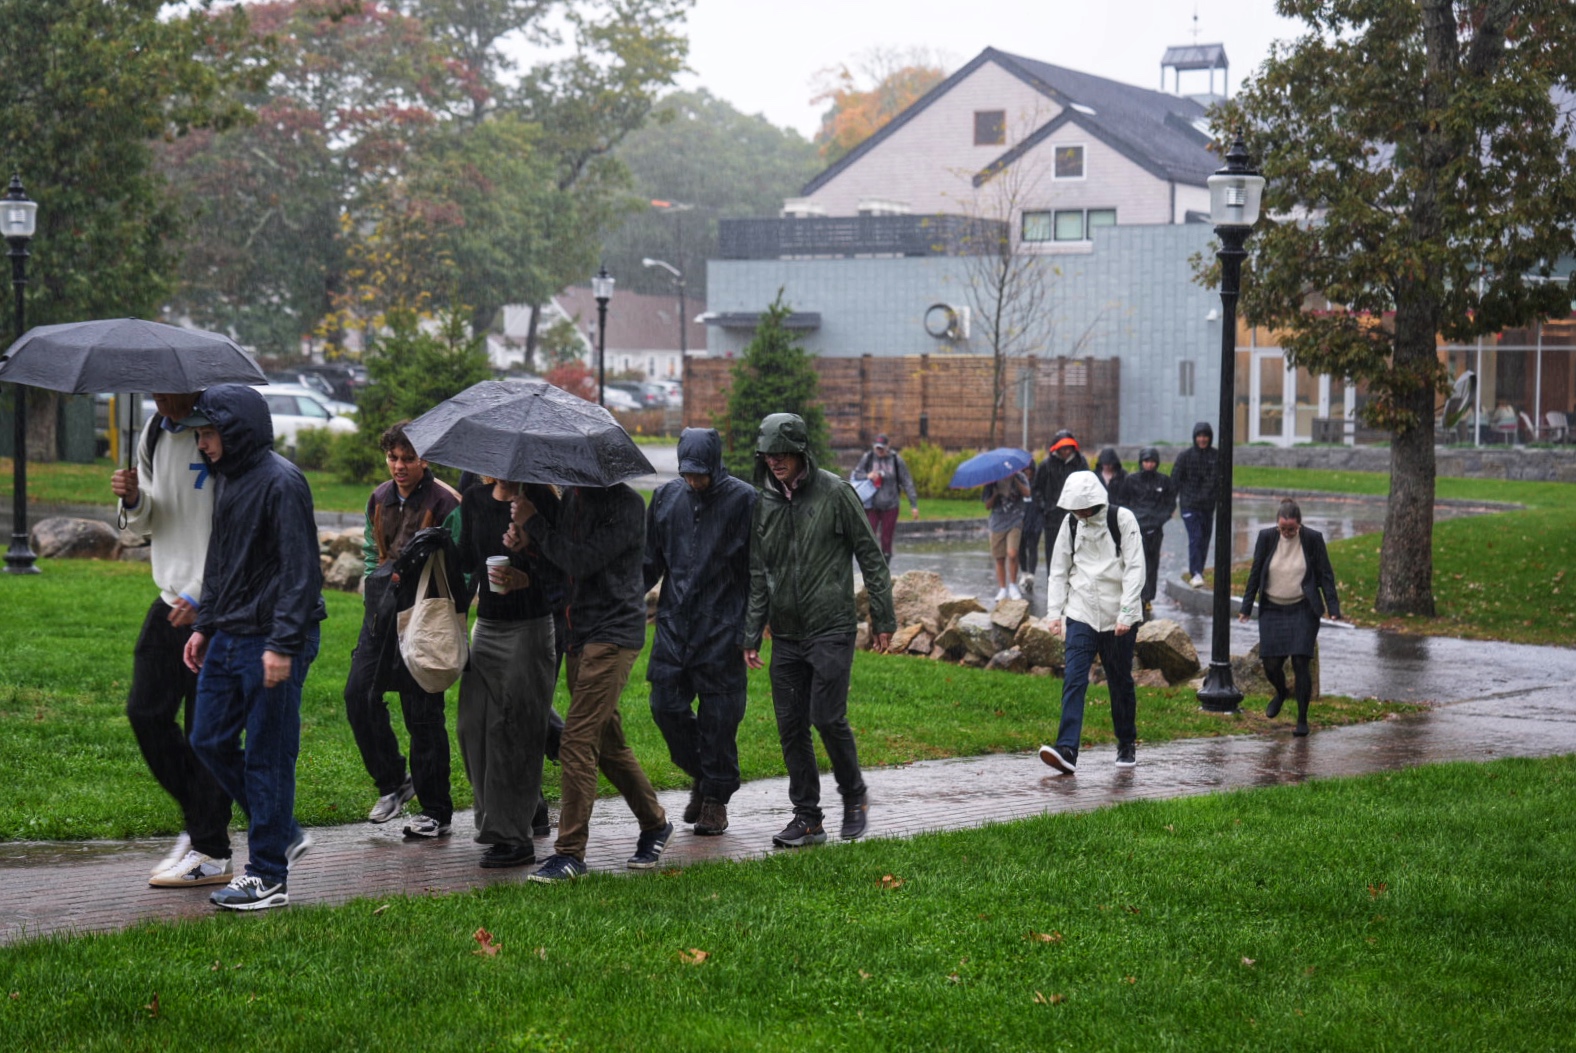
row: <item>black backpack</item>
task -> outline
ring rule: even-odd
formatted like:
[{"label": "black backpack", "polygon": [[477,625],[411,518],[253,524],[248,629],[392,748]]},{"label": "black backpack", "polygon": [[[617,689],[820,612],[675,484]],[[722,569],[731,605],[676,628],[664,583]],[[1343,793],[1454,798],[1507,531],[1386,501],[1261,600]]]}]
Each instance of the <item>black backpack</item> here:
[{"label": "black backpack", "polygon": [[[1118,506],[1109,503],[1106,507],[1106,520],[1109,532],[1115,543],[1119,557],[1121,553],[1121,536],[1118,517]],[[1080,518],[1074,513],[1069,511],[1066,516],[1069,527],[1069,550],[1074,549],[1076,544],[1076,536]]]}]

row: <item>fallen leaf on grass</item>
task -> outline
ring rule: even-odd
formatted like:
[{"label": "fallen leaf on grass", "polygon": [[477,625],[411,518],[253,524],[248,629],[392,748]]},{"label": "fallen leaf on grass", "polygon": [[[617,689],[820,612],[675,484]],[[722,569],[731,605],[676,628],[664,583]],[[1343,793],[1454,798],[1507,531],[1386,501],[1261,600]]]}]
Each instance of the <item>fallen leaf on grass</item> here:
[{"label": "fallen leaf on grass", "polygon": [[147,1011],[150,1018],[158,1018],[160,1011],[160,1002],[158,993],[155,992],[150,1003],[142,1007]]},{"label": "fallen leaf on grass", "polygon": [[1256,959],[1246,957],[1241,958],[1241,964],[1246,967],[1252,967],[1256,965]]},{"label": "fallen leaf on grass", "polygon": [[502,945],[496,942],[493,934],[483,927],[479,927],[473,935],[473,938],[480,946],[472,953],[479,956],[495,957],[500,953]]},{"label": "fallen leaf on grass", "polygon": [[891,874],[886,874],[881,878],[879,883],[882,888],[893,889],[900,887],[905,883],[904,879],[898,878]]},{"label": "fallen leaf on grass", "polygon": [[952,973],[948,975],[947,980],[950,983],[957,984],[962,982],[960,976],[956,973]]},{"label": "fallen leaf on grass", "polygon": [[862,981],[868,981],[872,975],[861,968],[858,973]]},{"label": "fallen leaf on grass", "polygon": [[1123,981],[1131,985],[1135,985],[1137,981],[1135,976],[1125,976]]},{"label": "fallen leaf on grass", "polygon": [[1037,1004],[1052,1005],[1059,1004],[1065,1001],[1065,995],[1058,993],[1054,993],[1048,996],[1037,990],[1034,994],[1033,1002]]},{"label": "fallen leaf on grass", "polygon": [[1034,941],[1050,943],[1061,943],[1065,937],[1058,931],[1054,931],[1050,933],[1031,932],[1024,938]]},{"label": "fallen leaf on grass", "polygon": [[679,953],[680,960],[686,964],[697,965],[701,964],[707,960],[710,956],[709,952],[696,948],[690,948],[688,951],[682,950]]},{"label": "fallen leaf on grass", "polygon": [[14,991],[9,993],[9,998],[14,1001],[20,999],[20,991]]},{"label": "fallen leaf on grass", "polygon": [[1174,824],[1165,824],[1164,829],[1170,832],[1175,832],[1175,828]]},{"label": "fallen leaf on grass", "polygon": [[372,915],[375,916],[380,915],[389,909],[390,904],[385,903],[372,911]]},{"label": "fallen leaf on grass", "polygon": [[544,947],[539,947],[535,949],[536,955],[542,960],[546,961],[547,953]]},{"label": "fallen leaf on grass", "polygon": [[1135,906],[1129,905],[1124,909],[1129,913],[1136,915],[1141,914],[1141,909]]},{"label": "fallen leaf on grass", "polygon": [[1387,884],[1380,881],[1380,883],[1368,885],[1368,891],[1371,897],[1375,899],[1385,894],[1387,890]]},{"label": "fallen leaf on grass", "polygon": [[220,960],[215,960],[210,967],[210,971],[220,971],[222,967]]}]

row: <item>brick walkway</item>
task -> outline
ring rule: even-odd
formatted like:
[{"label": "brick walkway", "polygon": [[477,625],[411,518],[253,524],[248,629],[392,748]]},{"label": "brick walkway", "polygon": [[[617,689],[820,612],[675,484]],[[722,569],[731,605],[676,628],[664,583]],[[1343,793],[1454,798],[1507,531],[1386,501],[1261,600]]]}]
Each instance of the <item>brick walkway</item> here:
[{"label": "brick walkway", "polygon": [[[896,837],[1058,812],[1084,811],[1124,801],[1183,796],[1396,769],[1433,762],[1576,753],[1576,700],[1566,691],[1540,690],[1455,703],[1415,716],[1323,731],[1301,740],[1290,736],[1290,721],[1275,735],[1189,740],[1140,749],[1138,768],[1116,770],[1112,747],[1087,750],[1074,777],[1056,776],[1032,754],[995,755],[869,770],[872,837]],[[146,886],[147,871],[169,846],[166,841],[0,844],[0,943],[56,932],[111,931],[147,919],[208,916],[207,890],[154,889]],[[292,904],[341,903],[354,898],[455,890],[500,883],[523,883],[531,868],[489,872],[478,868],[470,813],[456,815],[454,836],[436,842],[404,844],[397,822],[379,828],[365,823],[314,830],[315,844],[290,877]],[[722,837],[698,838],[681,826],[664,856],[664,866],[758,857],[773,851],[769,839],[789,818],[785,778],[747,783],[730,803],[731,828]],[[623,874],[638,831],[622,801],[604,798],[593,817],[588,862],[595,871]],[[669,791],[662,798],[675,822],[688,794]],[[837,803],[829,774],[822,785],[834,808],[828,823],[835,839]],[[245,858],[243,836],[236,841],[237,859]]]}]

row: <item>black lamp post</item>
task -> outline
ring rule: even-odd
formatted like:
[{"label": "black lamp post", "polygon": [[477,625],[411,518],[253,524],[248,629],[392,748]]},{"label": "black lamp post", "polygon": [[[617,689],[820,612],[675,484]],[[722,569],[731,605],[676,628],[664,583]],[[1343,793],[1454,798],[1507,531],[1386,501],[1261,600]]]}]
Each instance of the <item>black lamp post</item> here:
[{"label": "black lamp post", "polygon": [[605,406],[605,336],[608,304],[613,294],[615,282],[603,265],[596,276],[592,277],[592,288],[598,311],[598,403]]},{"label": "black lamp post", "polygon": [[676,280],[679,302],[679,339],[681,356],[687,356],[687,306],[685,277],[682,272],[671,264],[661,260],[650,258],[642,258],[642,265],[648,268],[659,267],[669,272]]},{"label": "black lamp post", "polygon": [[1218,433],[1221,440],[1216,508],[1211,660],[1205,681],[1197,694],[1202,710],[1225,713],[1236,712],[1243,696],[1233,682],[1230,664],[1232,509],[1235,401],[1236,313],[1246,241],[1259,214],[1264,178],[1248,166],[1248,152],[1239,134],[1226,156],[1227,165],[1208,179],[1211,202],[1211,220],[1222,247],[1216,252],[1222,268],[1220,293],[1223,311]]},{"label": "black lamp post", "polygon": [[[18,340],[25,331],[24,290],[27,283],[26,262],[29,257],[29,245],[35,231],[36,203],[27,198],[20,178],[18,173],[12,177],[6,194],[0,201],[0,232],[9,244],[15,300],[15,334]],[[13,453],[14,475],[13,497],[14,525],[10,545],[4,558],[7,573],[24,574],[40,573],[29,545],[26,482],[26,440],[27,434],[25,385],[14,384],[14,442]]]}]

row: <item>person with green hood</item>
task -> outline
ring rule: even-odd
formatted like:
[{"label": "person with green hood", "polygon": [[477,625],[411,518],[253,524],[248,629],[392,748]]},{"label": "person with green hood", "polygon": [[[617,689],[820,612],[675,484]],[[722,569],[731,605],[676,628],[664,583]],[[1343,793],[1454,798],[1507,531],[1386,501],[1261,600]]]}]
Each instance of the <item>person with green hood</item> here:
[{"label": "person with green hood", "polygon": [[868,799],[847,714],[847,698],[858,623],[851,563],[858,561],[867,588],[874,648],[884,652],[896,627],[890,574],[858,496],[838,475],[817,468],[804,419],[793,413],[772,413],[762,420],[757,447],[755,482],[761,492],[753,515],[750,584],[743,643],[745,663],[754,670],[763,667],[758,652],[768,624],[772,633],[771,681],[774,707],[788,778],[794,818],[772,841],[782,848],[825,842],[818,769],[810,730],[814,726],[829,757],[844,810],[840,835],[845,841],[861,837],[867,829]]}]

